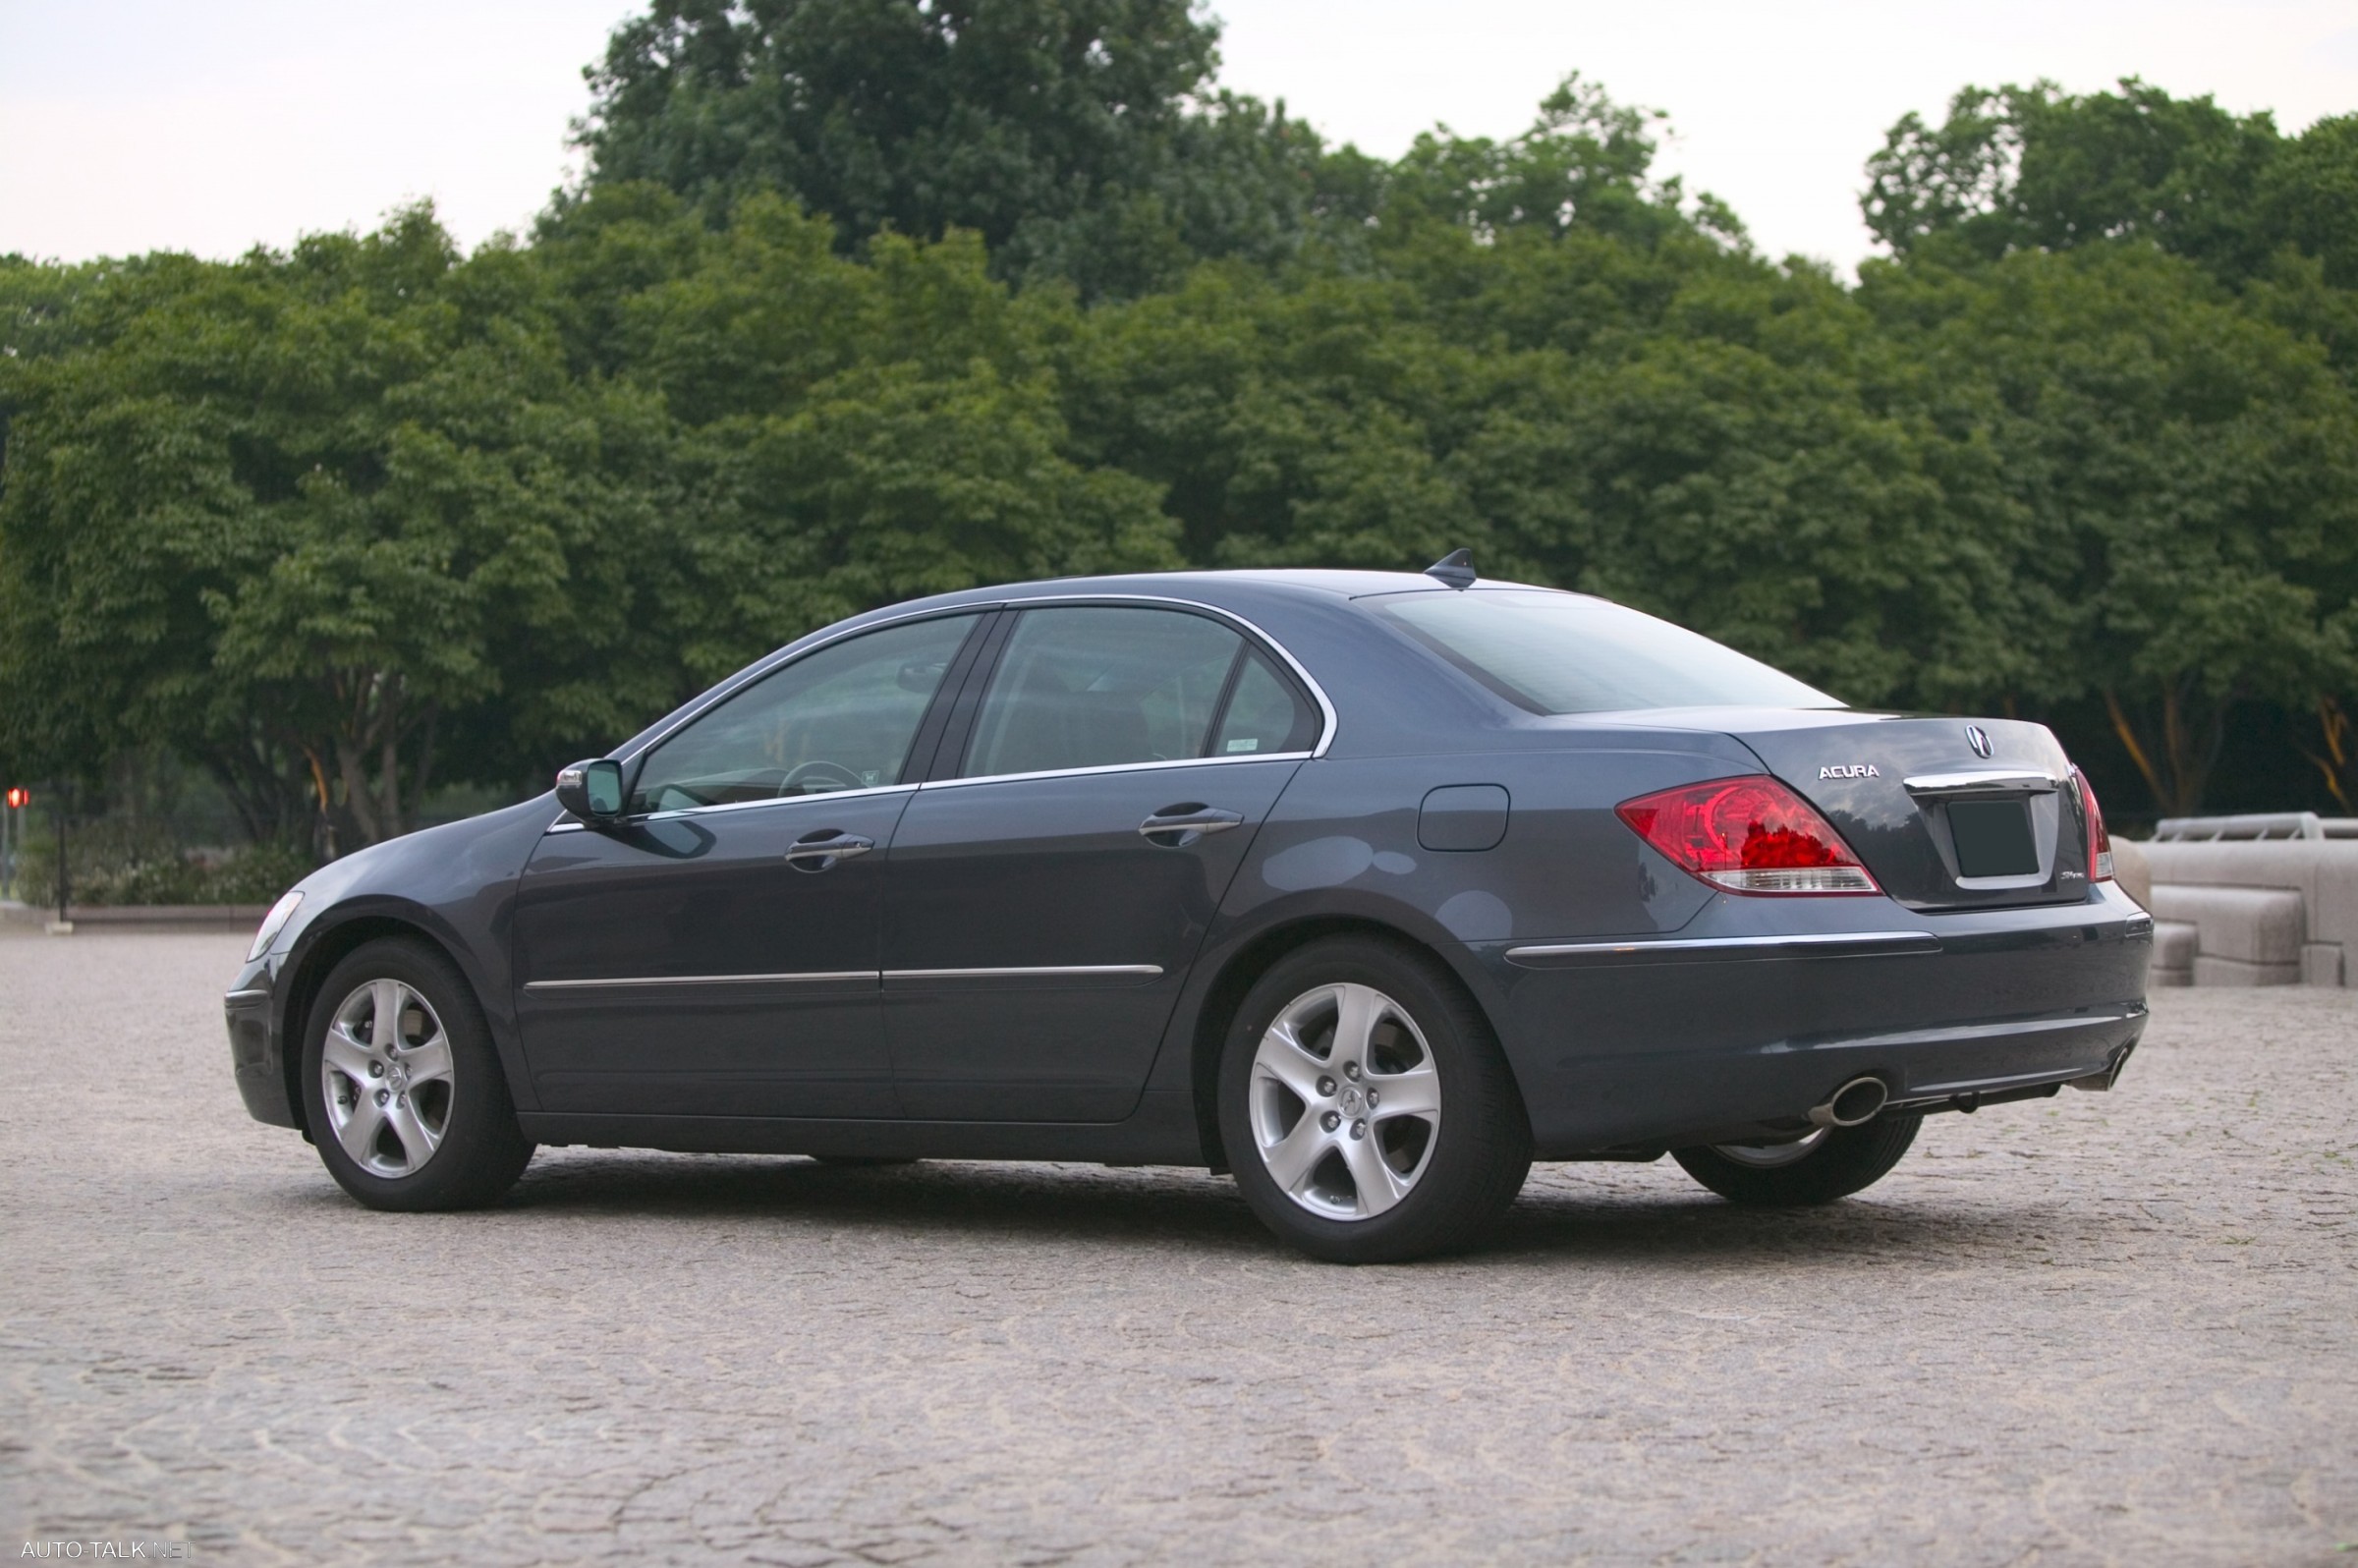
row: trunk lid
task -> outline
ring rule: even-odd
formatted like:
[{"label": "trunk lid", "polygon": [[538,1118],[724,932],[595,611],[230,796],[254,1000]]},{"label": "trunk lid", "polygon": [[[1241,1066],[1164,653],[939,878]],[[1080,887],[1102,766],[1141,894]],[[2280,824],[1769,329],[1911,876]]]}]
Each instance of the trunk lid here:
[{"label": "trunk lid", "polygon": [[2015,720],[1920,717],[1836,710],[1747,709],[1718,711],[1710,726],[1737,738],[1760,756],[1769,771],[1809,800],[1836,828],[1888,895],[1902,904],[1920,909],[1962,909],[2078,902],[2089,894],[2087,822],[2070,762],[2046,726]]}]

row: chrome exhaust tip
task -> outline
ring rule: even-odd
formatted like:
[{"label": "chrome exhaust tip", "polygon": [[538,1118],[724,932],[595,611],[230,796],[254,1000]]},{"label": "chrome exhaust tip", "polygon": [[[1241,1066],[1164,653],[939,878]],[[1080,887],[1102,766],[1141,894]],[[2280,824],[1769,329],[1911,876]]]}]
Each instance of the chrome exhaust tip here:
[{"label": "chrome exhaust tip", "polygon": [[1823,1128],[1847,1128],[1862,1125],[1874,1119],[1883,1109],[1889,1098],[1889,1089],[1881,1079],[1871,1075],[1857,1078],[1844,1085],[1824,1102],[1812,1108],[1808,1114],[1811,1124]]}]

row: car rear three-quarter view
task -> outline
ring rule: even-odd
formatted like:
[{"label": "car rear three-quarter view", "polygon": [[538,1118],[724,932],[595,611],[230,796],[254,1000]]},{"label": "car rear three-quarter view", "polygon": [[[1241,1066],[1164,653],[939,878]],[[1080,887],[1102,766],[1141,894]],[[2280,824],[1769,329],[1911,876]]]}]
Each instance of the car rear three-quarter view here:
[{"label": "car rear three-quarter view", "polygon": [[1925,1114],[2113,1085],[2141,1033],[2152,922],[2116,884],[2094,793],[2042,725],[1861,711],[1700,636],[1596,597],[1480,582],[1457,556],[1428,574],[1240,572],[1059,581],[963,592],[871,612],[791,644],[523,805],[381,845],[318,870],[273,911],[228,999],[237,1081],[257,1119],[303,1129],[342,1186],[371,1207],[457,1207],[495,1200],[542,1144],[791,1153],[838,1159],[1021,1158],[1224,1168],[1271,1231],[1321,1259],[1387,1261],[1464,1245],[1512,1201],[1533,1161],[1675,1159],[1707,1188],[1742,1204],[1822,1204],[1868,1187],[1905,1154]]}]

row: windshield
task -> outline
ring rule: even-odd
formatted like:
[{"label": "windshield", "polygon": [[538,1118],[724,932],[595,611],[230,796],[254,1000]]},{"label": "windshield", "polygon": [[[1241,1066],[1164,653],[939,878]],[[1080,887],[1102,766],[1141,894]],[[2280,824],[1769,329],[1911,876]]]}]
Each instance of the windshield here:
[{"label": "windshield", "polygon": [[1514,702],[1540,714],[1567,714],[1648,708],[1725,705],[1835,708],[1846,704],[1759,661],[1668,622],[1603,600],[1551,591],[1503,589],[1387,595],[1372,602],[1380,613],[1447,660]]}]

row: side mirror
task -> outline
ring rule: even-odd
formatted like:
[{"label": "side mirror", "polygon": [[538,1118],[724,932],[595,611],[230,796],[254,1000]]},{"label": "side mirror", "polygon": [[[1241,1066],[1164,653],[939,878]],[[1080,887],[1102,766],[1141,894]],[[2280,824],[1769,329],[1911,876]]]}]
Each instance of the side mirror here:
[{"label": "side mirror", "polygon": [[560,807],[576,817],[592,825],[614,821],[622,815],[623,800],[621,763],[611,759],[592,759],[570,764],[558,772],[554,790]]}]

